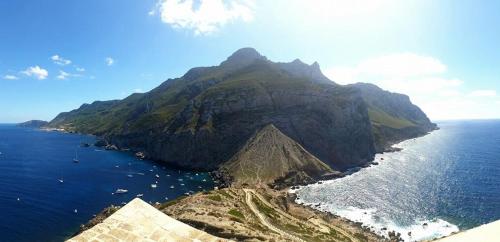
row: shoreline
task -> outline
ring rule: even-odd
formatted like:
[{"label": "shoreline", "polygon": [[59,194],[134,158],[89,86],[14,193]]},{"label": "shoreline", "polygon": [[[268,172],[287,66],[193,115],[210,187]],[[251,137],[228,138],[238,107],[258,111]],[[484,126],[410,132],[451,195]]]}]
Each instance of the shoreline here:
[{"label": "shoreline", "polygon": [[[436,240],[450,235],[462,231],[458,226],[437,217],[432,219],[414,219],[415,224],[408,226],[402,227],[395,224],[391,220],[387,220],[384,227],[378,228],[373,224],[377,223],[373,221],[369,222],[366,221],[372,219],[373,213],[377,209],[363,209],[352,206],[351,208],[337,209],[327,208],[328,203],[323,202],[315,203],[302,202],[298,196],[297,192],[306,187],[331,183],[339,179],[346,178],[374,165],[379,165],[375,158],[371,163],[371,165],[359,167],[351,168],[352,172],[345,172],[346,176],[334,179],[320,181],[310,184],[299,186],[290,187],[289,193],[297,195],[297,197],[294,202],[320,212],[340,217],[360,226],[387,239],[395,238],[394,235],[398,238],[405,239],[404,241],[419,241]],[[424,229],[433,229],[441,232],[443,228],[448,229],[444,234],[431,238],[420,238],[412,239],[412,236],[419,236],[418,231]],[[377,156],[398,152],[402,152],[404,149],[398,146],[405,142],[424,137],[441,129],[437,129],[424,135],[402,141],[392,145],[393,150],[386,152],[378,153]],[[387,161],[386,157],[380,157],[380,163]],[[402,229],[405,233],[404,235]]]}]

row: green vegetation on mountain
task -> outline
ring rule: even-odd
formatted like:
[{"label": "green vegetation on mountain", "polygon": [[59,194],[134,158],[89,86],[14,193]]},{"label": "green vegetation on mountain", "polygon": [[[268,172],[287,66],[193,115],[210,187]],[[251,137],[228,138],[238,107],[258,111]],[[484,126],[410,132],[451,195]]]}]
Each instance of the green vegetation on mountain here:
[{"label": "green vegetation on mountain", "polygon": [[31,120],[17,124],[17,126],[22,127],[35,128],[39,128],[44,126],[48,124],[48,122],[47,121],[39,120]]},{"label": "green vegetation on mountain", "polygon": [[193,68],[180,78],[169,79],[156,88],[144,94],[133,94],[125,99],[84,104],[78,109],[60,114],[49,123],[50,127],[63,128],[67,130],[98,135],[120,148],[128,148],[145,153],[148,158],[162,161],[188,168],[214,170],[233,157],[257,131],[271,123],[288,137],[296,142],[312,155],[332,168],[339,170],[364,164],[372,159],[375,153],[403,137],[418,136],[429,131],[432,124],[422,112],[418,114],[409,100],[397,105],[401,98],[387,92],[361,84],[342,86],[330,81],[321,72],[317,63],[307,65],[298,60],[288,63],[274,63],[251,48],[244,48],[236,52],[218,66]]}]

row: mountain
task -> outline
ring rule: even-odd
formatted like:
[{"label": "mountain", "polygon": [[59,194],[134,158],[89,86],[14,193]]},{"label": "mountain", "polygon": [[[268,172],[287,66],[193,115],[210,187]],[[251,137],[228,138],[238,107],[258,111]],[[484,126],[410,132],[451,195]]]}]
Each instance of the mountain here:
[{"label": "mountain", "polygon": [[[214,170],[234,156],[256,132],[271,123],[314,156],[337,171],[368,163],[377,151],[396,139],[402,129],[393,129],[392,118],[399,119],[406,107],[413,108],[405,102],[399,110],[381,112],[369,107],[388,108],[376,102],[380,90],[373,93],[362,85],[337,85],[322,74],[318,64],[308,65],[298,60],[288,63],[274,63],[251,48],[244,48],[237,51],[217,66],[193,68],[180,78],[168,79],[155,89],[143,94],[135,93],[124,99],[86,104],[73,111],[62,113],[49,123],[50,127],[97,135],[120,148],[128,148],[145,153],[148,158],[187,168]],[[384,118],[377,118],[380,113],[385,114]],[[386,98],[391,101],[394,96],[390,95]],[[416,127],[422,125],[415,122]]]},{"label": "mountain", "polygon": [[334,172],[330,167],[312,155],[299,144],[285,135],[273,125],[269,124],[263,128],[248,140],[246,144],[229,161],[222,165],[221,169],[230,175],[230,179],[233,185],[252,184],[272,184],[278,181],[287,180],[294,180],[293,184],[306,183],[317,179],[324,175],[331,174],[340,174]]},{"label": "mountain", "polygon": [[411,103],[410,98],[406,95],[385,91],[373,84],[361,83],[357,83],[350,86],[357,88],[361,91],[363,98],[367,105],[372,127],[373,134],[377,151],[381,152],[386,150],[390,150],[391,145],[402,141],[408,139],[423,135],[433,130],[437,129],[437,125],[431,122],[424,112],[417,106]]},{"label": "mountain", "polygon": [[17,124],[17,126],[21,127],[38,128],[39,128],[48,124],[48,122],[47,121],[39,120],[31,120]]}]

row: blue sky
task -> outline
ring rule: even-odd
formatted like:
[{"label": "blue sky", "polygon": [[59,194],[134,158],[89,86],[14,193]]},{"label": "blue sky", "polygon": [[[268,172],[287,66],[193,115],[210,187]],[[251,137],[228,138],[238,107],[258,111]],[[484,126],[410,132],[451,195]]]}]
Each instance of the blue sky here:
[{"label": "blue sky", "polygon": [[291,61],[297,57],[307,63],[318,61],[324,73],[336,82],[344,84],[360,81],[375,83],[388,90],[405,93],[433,119],[500,118],[500,28],[499,1],[416,0],[412,1],[384,0],[325,0],[309,1],[303,0],[275,1],[253,0],[225,1],[220,0],[188,1],[162,0],[104,0],[66,1],[58,0],[34,1],[0,0],[0,122],[17,122],[30,119],[51,119],[60,112],[71,110],[91,101],[123,98],[132,93],[148,91],[167,79],[180,76],[191,67],[217,65],[238,48],[251,46],[274,61]]}]

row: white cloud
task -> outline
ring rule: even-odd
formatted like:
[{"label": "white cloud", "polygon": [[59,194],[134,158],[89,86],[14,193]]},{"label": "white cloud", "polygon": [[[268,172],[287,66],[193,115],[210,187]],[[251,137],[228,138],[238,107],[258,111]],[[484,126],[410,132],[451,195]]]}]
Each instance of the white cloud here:
[{"label": "white cloud", "polygon": [[195,8],[193,0],[160,0],[157,7],[162,21],[176,28],[179,28],[193,30],[196,35],[213,33],[229,22],[240,20],[247,22],[253,20],[253,14],[254,0],[235,0],[231,1],[217,0],[200,0]]},{"label": "white cloud", "polygon": [[7,75],[3,76],[3,79],[10,80],[14,80],[18,79],[18,77],[14,75]]},{"label": "white cloud", "polygon": [[70,75],[70,74],[61,70],[60,69],[59,74],[56,78],[62,80],[67,79]]},{"label": "white cloud", "polygon": [[108,66],[110,66],[114,64],[115,60],[113,58],[109,57],[108,57],[104,59],[106,60],[105,61]]},{"label": "white cloud", "polygon": [[137,88],[133,90],[133,92],[137,93],[141,93],[144,91],[140,88]]},{"label": "white cloud", "polygon": [[326,70],[325,73],[327,75],[333,80],[340,83],[350,83],[354,82],[358,79],[367,76],[371,78],[402,78],[424,76],[439,74],[446,72],[447,68],[441,61],[432,57],[413,53],[396,53],[368,59],[361,62],[357,65],[353,67],[340,66],[331,68]]},{"label": "white cloud", "polygon": [[401,53],[399,54],[392,54],[368,59],[361,61],[357,65],[349,66],[332,67],[324,72],[329,78],[341,84],[346,84],[358,82],[366,82],[373,83],[384,89],[391,91],[409,95],[413,103],[421,107],[431,119],[437,120],[446,119],[483,118],[499,117],[500,112],[491,109],[491,105],[496,102],[489,99],[497,96],[496,90],[479,90],[471,91],[466,89],[465,82],[457,78],[448,78],[443,76],[448,75],[446,65],[436,58],[412,53]]},{"label": "white cloud", "polygon": [[469,93],[470,98],[471,97],[493,97],[497,96],[497,92],[494,90],[476,90]]},{"label": "white cloud", "polygon": [[76,67],[76,71],[80,72],[84,72],[85,70],[85,68],[81,67]]},{"label": "white cloud", "polygon": [[54,63],[62,66],[67,65],[72,63],[72,61],[68,59],[66,59],[58,55],[53,55],[51,58],[51,59]]},{"label": "white cloud", "polygon": [[20,72],[28,76],[33,76],[38,79],[41,80],[46,79],[48,75],[48,71],[38,66],[33,66],[35,67],[30,67],[26,69],[27,70]]}]

